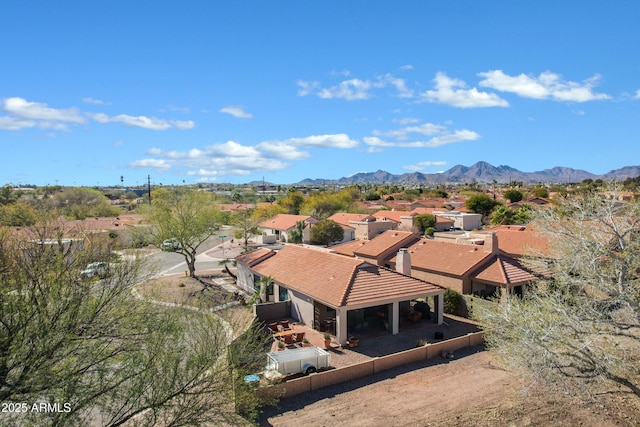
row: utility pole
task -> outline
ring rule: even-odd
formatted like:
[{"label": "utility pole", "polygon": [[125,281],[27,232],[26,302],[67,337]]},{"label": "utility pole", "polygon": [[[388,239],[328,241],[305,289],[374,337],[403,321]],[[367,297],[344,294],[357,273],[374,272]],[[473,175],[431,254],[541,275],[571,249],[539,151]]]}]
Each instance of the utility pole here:
[{"label": "utility pole", "polygon": [[148,197],[149,205],[151,205],[151,188],[150,179],[150,175],[148,175]]}]

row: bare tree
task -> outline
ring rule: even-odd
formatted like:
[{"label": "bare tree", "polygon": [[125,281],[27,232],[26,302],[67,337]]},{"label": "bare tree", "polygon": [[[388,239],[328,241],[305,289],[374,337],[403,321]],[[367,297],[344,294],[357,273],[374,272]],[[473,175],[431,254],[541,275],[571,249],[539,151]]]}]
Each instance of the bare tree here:
[{"label": "bare tree", "polygon": [[[20,413],[0,413],[0,425],[76,426],[93,425],[118,426],[126,423],[144,426],[166,425],[239,424],[232,398],[234,377],[254,371],[264,340],[255,328],[236,339],[231,326],[212,313],[157,305],[132,297],[132,288],[140,279],[139,261],[111,262],[108,276],[99,280],[81,279],[79,272],[88,260],[96,260],[93,248],[62,238],[59,230],[41,226],[36,233],[15,237],[0,228],[0,402],[25,405]],[[237,346],[244,349],[242,362],[230,370],[226,349],[235,337]],[[56,410],[38,411],[39,404],[48,404]]]},{"label": "bare tree", "polygon": [[603,193],[593,193],[565,199],[555,208],[541,211],[534,226],[549,237],[551,256],[547,258],[531,258],[529,264],[540,271],[546,270],[548,278],[526,288],[523,298],[512,297],[503,304],[496,304],[493,308],[477,307],[474,314],[485,326],[487,343],[490,349],[508,363],[524,369],[537,380],[541,380],[565,390],[571,384],[574,391],[594,393],[613,385],[624,388],[639,397],[640,361],[640,205],[636,202],[621,202],[619,188],[611,183]]}]

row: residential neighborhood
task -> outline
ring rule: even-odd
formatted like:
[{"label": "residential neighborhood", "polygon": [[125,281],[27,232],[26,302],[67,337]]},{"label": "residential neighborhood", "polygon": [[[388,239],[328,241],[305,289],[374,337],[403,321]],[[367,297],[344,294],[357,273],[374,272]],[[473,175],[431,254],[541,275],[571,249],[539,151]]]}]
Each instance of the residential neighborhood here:
[{"label": "residential neighborhood", "polygon": [[[380,366],[374,372],[398,367],[417,360],[444,360],[485,350],[486,333],[480,312],[526,300],[537,285],[554,281],[552,267],[560,261],[554,236],[565,223],[540,221],[562,202],[552,193],[529,197],[512,204],[503,195],[514,189],[507,185],[500,192],[490,189],[438,199],[429,198],[401,201],[402,192],[379,202],[384,208],[363,211],[355,189],[319,190],[283,190],[274,201],[260,202],[261,195],[243,192],[246,203],[224,203],[230,197],[199,189],[176,197],[154,190],[148,210],[132,208],[118,198],[103,199],[104,206],[116,207],[115,216],[89,216],[73,220],[74,210],[62,211],[48,220],[46,231],[29,224],[5,226],[8,236],[62,249],[80,260],[77,278],[86,283],[112,283],[129,261],[142,260],[144,265],[161,264],[160,269],[147,267],[147,282],[165,277],[175,281],[190,275],[206,282],[204,288],[184,294],[185,301],[216,292],[232,299],[215,310],[236,310],[260,328],[265,347],[253,354],[294,363],[297,351],[305,347],[321,348],[326,356],[322,363],[308,360],[289,375],[261,376],[265,373],[251,373],[266,390],[277,385],[286,399],[364,377],[373,360]],[[153,213],[179,207],[192,209],[185,218],[202,228],[185,231],[179,225]],[[623,209],[635,201],[617,193],[613,198],[604,185],[597,197],[613,209]],[[353,203],[342,212],[338,204],[328,209],[330,196],[354,195]],[[327,222],[341,233],[320,244],[318,230]],[[24,195],[14,189],[8,192],[4,208],[16,208]],[[481,214],[472,200],[479,195],[492,207],[489,215]],[[131,287],[143,299],[148,296],[145,284]],[[307,382],[313,375],[323,376],[322,387]],[[319,196],[324,198],[322,210],[309,208]],[[55,193],[42,195],[39,203],[54,202]],[[506,208],[513,216],[501,216]],[[175,298],[161,302],[175,304]]]}]

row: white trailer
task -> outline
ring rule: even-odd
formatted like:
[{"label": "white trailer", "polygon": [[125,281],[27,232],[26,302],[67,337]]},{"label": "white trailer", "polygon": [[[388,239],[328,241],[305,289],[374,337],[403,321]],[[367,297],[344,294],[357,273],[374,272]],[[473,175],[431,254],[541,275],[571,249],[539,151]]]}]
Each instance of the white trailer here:
[{"label": "white trailer", "polygon": [[267,371],[275,371],[284,376],[300,373],[308,374],[316,372],[322,368],[326,368],[330,366],[330,354],[323,349],[313,346],[299,348],[267,353]]}]

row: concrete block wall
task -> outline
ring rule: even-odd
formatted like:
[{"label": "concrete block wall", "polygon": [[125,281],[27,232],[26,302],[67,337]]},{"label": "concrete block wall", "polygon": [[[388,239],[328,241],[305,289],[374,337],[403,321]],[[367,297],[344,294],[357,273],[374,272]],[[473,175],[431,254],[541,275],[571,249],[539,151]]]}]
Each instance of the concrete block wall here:
[{"label": "concrete block wall", "polygon": [[431,343],[423,346],[386,356],[376,358],[349,366],[330,370],[291,380],[281,384],[285,391],[284,397],[290,397],[329,386],[371,375],[396,367],[441,356],[443,351],[452,352],[463,348],[480,345],[484,342],[484,332],[478,332],[436,343]]}]

